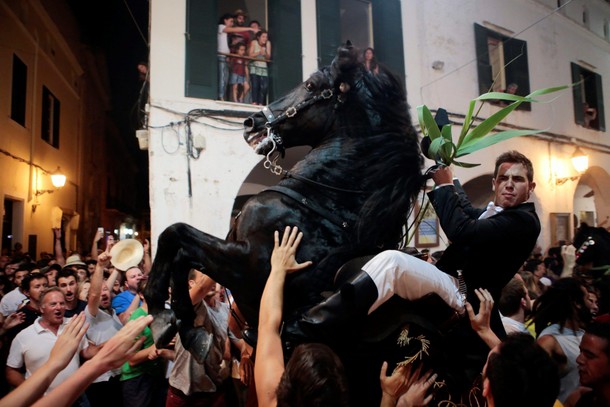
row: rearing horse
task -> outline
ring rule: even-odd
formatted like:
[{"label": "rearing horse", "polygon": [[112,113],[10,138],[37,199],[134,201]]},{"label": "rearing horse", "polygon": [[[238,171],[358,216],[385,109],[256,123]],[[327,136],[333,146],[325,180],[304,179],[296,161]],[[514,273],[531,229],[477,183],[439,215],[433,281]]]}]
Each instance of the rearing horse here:
[{"label": "rearing horse", "polygon": [[[349,43],[339,50],[331,66],[322,68],[290,93],[245,120],[245,138],[258,154],[266,155],[272,168],[278,168],[272,155],[290,147],[308,145],[313,149],[285,175],[277,185],[261,192],[247,201],[228,240],[219,239],[184,223],[171,224],[159,237],[157,251],[145,294],[151,314],[156,316],[152,329],[158,347],[166,344],[176,332],[176,318],[183,344],[199,359],[205,358],[207,336],[203,330],[193,328],[194,313],[188,293],[187,275],[191,267],[199,270],[230,289],[241,312],[251,326],[257,326],[260,298],[270,270],[269,260],[273,246],[273,231],[295,224],[305,235],[298,253],[298,261],[312,260],[314,266],[288,277],[285,289],[285,318],[293,318],[322,300],[324,292],[334,291],[333,280],[336,271],[349,259],[397,247],[414,199],[422,185],[422,160],[415,131],[411,123],[403,82],[382,67],[377,75],[367,71],[358,59],[356,50]],[[163,310],[170,283],[172,288],[172,310]]]}]

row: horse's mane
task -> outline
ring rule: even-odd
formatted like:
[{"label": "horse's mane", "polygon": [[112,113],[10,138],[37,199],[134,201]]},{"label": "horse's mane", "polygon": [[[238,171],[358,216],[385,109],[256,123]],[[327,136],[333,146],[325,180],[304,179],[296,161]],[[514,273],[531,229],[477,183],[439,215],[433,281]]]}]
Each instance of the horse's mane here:
[{"label": "horse's mane", "polygon": [[396,248],[403,225],[406,224],[409,212],[422,186],[421,168],[423,164],[416,133],[411,123],[404,85],[400,79],[385,67],[381,66],[378,74],[366,72],[360,63],[361,74],[356,74],[353,85],[355,90],[340,114],[351,117],[358,114],[364,114],[369,120],[365,135],[362,128],[354,128],[347,117],[341,117],[342,127],[340,131],[349,132],[349,137],[353,139],[355,152],[358,156],[350,161],[352,173],[358,176],[362,191],[374,191],[366,200],[360,210],[357,228],[357,242],[361,248]]}]

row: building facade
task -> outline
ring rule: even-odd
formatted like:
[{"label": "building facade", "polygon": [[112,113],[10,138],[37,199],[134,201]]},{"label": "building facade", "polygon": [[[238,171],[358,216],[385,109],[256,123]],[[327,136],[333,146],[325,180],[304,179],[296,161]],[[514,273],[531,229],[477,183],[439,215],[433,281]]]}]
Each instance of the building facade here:
[{"label": "building facade", "polygon": [[[16,242],[23,243],[23,250],[38,260],[40,252],[53,252],[54,244],[53,226],[63,229],[63,246],[68,251],[89,251],[94,233],[100,225],[111,231],[119,225],[116,207],[106,204],[120,194],[119,189],[134,190],[130,183],[130,161],[116,127],[109,118],[110,102],[109,88],[103,55],[82,42],[78,23],[66,1],[21,0],[0,0],[0,75],[3,79],[0,89],[0,191],[3,201],[2,250],[9,253]],[[66,184],[60,188],[52,186],[51,177],[56,171],[66,176]],[[116,191],[108,189],[112,179],[122,180]],[[125,218],[124,212],[118,218]]]},{"label": "building facade", "polygon": [[[218,77],[217,32],[222,15],[240,9],[247,13],[247,21],[258,20],[268,31],[273,48],[269,69],[271,101],[295,87],[319,67],[330,63],[338,45],[348,39],[360,48],[373,47],[378,60],[404,76],[413,118],[417,104],[446,109],[455,128],[462,124],[470,100],[489,90],[506,91],[511,84],[516,94],[523,96],[536,89],[574,84],[570,89],[540,98],[543,103],[526,104],[503,121],[497,129],[542,129],[540,134],[512,139],[465,157],[464,161],[481,164],[475,168],[455,170],[475,204],[484,205],[490,196],[494,157],[508,149],[518,149],[533,160],[537,185],[533,199],[543,226],[538,243],[544,250],[572,237],[574,225],[582,220],[601,226],[610,217],[610,145],[607,138],[604,103],[610,96],[606,72],[610,71],[609,3],[601,0],[576,0],[563,2],[537,0],[453,2],[449,0],[377,0],[291,1],[269,0],[235,1],[195,0],[151,1],[151,77],[149,129],[143,134],[148,144],[152,238],[154,242],[163,229],[174,222],[186,222],[216,236],[224,238],[230,226],[231,215],[247,197],[277,182],[278,178],[262,168],[260,159],[243,140],[243,119],[261,107],[218,100]],[[433,233],[421,231],[411,245],[441,249],[447,243],[441,231],[434,230],[434,214],[429,215]],[[569,162],[577,148],[588,156],[588,170],[579,175]],[[478,113],[476,124],[503,108],[497,103],[486,103]],[[307,152],[301,148],[287,154],[285,169]]]}]

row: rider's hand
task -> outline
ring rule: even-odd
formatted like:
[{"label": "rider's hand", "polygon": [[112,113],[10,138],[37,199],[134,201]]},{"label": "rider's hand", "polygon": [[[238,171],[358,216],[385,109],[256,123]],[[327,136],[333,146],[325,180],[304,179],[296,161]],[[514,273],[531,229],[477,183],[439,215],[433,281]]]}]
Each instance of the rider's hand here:
[{"label": "rider's hand", "polygon": [[436,185],[453,184],[453,174],[451,168],[447,166],[442,165],[437,168],[433,173],[432,178]]},{"label": "rider's hand", "polygon": [[298,227],[291,227],[287,226],[282,237],[281,243],[279,240],[279,231],[274,231],[274,248],[271,257],[271,267],[272,271],[282,271],[286,273],[290,273],[310,266],[313,262],[309,261],[298,263],[295,258],[295,255],[304,233],[298,231]]}]

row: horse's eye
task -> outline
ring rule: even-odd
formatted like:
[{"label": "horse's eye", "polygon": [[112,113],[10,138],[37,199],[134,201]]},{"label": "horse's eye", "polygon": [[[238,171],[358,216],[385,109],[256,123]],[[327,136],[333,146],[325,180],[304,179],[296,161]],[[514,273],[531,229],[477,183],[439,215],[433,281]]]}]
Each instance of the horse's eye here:
[{"label": "horse's eye", "polygon": [[304,86],[305,86],[305,87],[308,92],[312,92],[315,88],[315,86],[310,82],[306,82]]}]

